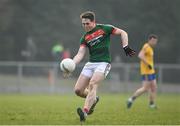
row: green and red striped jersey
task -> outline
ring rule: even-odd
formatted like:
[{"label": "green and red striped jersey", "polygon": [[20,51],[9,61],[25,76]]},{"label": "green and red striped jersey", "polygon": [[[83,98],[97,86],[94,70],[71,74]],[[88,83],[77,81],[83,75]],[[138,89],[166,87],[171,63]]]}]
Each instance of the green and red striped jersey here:
[{"label": "green and red striped jersey", "polygon": [[92,62],[106,62],[110,63],[111,61],[110,48],[110,36],[113,32],[115,30],[114,26],[110,25],[100,24],[96,24],[96,27],[90,31],[85,33],[81,38],[80,40],[81,46],[86,46],[89,50],[90,58],[89,56],[89,61]]}]

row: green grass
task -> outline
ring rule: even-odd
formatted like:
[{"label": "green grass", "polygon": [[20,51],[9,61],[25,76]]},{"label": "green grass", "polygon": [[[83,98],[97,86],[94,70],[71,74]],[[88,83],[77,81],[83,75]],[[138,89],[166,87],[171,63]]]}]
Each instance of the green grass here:
[{"label": "green grass", "polygon": [[[0,125],[34,125],[80,125],[79,119],[76,113],[76,108],[83,105],[84,100],[74,95],[30,95],[0,95]],[[179,94],[161,95],[158,96],[157,101],[158,106],[158,110],[153,110],[148,108],[148,101],[146,96],[143,96],[137,99],[135,103],[130,110],[126,110],[126,100],[128,97],[128,95],[116,94],[100,94],[100,101],[97,106],[95,112],[87,118],[87,121],[83,124],[94,125],[113,125],[111,124],[122,125],[128,124],[130,125],[135,124],[140,125],[142,124],[147,125],[151,125],[155,124],[160,125],[180,124],[180,98]]]}]

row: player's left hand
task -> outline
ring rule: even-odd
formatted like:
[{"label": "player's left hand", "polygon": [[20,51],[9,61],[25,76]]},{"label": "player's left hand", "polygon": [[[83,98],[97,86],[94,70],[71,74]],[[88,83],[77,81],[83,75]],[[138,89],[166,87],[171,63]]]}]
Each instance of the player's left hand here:
[{"label": "player's left hand", "polygon": [[123,48],[126,54],[126,56],[130,56],[130,57],[134,56],[136,52],[127,45],[128,46],[126,46]]}]

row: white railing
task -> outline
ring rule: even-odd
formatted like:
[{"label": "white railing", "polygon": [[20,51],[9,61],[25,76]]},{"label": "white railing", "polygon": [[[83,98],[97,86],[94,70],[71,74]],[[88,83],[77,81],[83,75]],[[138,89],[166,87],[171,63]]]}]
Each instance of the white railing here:
[{"label": "white railing", "polygon": [[[62,74],[60,70],[59,69],[59,63],[55,62],[0,62],[0,93],[3,92],[14,92],[32,92],[37,90],[37,92],[41,89],[45,91],[55,92],[56,90],[61,89],[61,93],[62,92],[72,91],[73,86],[67,85],[66,83],[74,83],[80,72],[84,64],[83,63],[78,65],[75,72],[73,74],[71,78],[67,80],[62,78]],[[112,83],[110,88],[113,90],[117,90],[118,92],[118,88],[122,90],[123,92],[127,92],[133,90],[141,81],[139,73],[139,64],[137,63],[112,63],[112,68],[109,76],[107,77],[106,82],[108,83]],[[179,89],[180,83],[180,65],[178,64],[157,64],[156,66],[158,85],[159,83],[159,91],[164,92],[179,92],[177,88],[178,87]],[[169,86],[167,87],[164,86]]]}]

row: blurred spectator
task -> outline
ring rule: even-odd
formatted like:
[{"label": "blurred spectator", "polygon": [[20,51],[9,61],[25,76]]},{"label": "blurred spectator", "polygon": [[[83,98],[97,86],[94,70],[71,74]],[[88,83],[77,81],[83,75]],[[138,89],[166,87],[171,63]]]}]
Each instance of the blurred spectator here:
[{"label": "blurred spectator", "polygon": [[64,49],[63,45],[60,43],[55,44],[52,48],[52,55],[55,61],[59,61],[62,60],[62,56]]},{"label": "blurred spectator", "polygon": [[21,55],[25,57],[27,61],[31,61],[35,60],[35,59],[37,52],[37,48],[35,43],[34,42],[32,37],[28,37],[27,40],[26,49],[21,51]]}]

